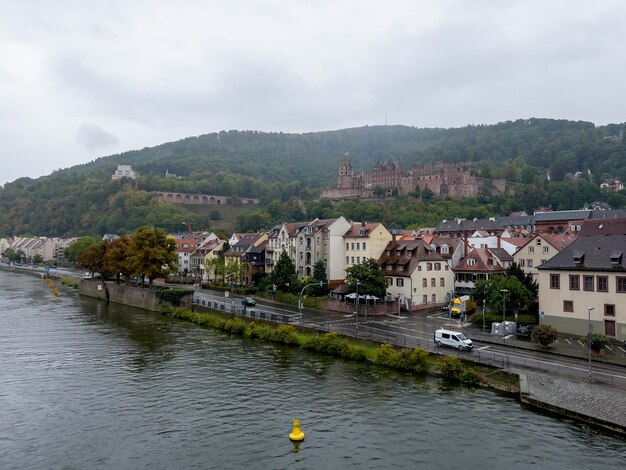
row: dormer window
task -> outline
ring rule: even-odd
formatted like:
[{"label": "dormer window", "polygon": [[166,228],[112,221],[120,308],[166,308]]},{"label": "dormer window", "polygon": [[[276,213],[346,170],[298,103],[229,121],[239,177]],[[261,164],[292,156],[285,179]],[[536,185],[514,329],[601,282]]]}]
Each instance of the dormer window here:
[{"label": "dormer window", "polygon": [[363,228],[359,229],[359,234],[360,236],[364,236],[366,232],[367,231]]},{"label": "dormer window", "polygon": [[613,265],[617,265],[621,264],[623,252],[619,251],[613,251],[610,255],[611,264]]},{"label": "dormer window", "polygon": [[475,264],[475,260],[471,258],[469,259],[468,259],[466,264],[467,264],[468,267],[474,266]]},{"label": "dormer window", "polygon": [[573,253],[573,259],[575,264],[582,264],[584,261],[584,252],[578,251],[577,251]]}]

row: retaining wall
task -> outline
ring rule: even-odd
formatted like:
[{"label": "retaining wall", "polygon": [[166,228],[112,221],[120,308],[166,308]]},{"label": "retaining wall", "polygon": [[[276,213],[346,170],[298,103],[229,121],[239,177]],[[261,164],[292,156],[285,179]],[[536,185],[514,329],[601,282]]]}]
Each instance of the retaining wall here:
[{"label": "retaining wall", "polygon": [[[171,305],[170,303],[161,301],[156,295],[154,289],[133,286],[122,284],[118,284],[109,281],[105,282],[100,280],[82,280],[79,291],[81,295],[97,298],[107,301],[118,303],[152,311],[159,311],[162,305]],[[182,299],[180,307],[191,308],[193,300],[191,294]]]}]

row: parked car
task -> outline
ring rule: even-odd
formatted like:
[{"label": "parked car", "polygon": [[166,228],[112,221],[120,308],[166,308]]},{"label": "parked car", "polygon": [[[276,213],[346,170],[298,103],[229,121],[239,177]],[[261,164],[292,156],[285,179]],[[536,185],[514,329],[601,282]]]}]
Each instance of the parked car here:
[{"label": "parked car", "polygon": [[533,325],[519,325],[517,328],[516,333],[518,337],[525,337],[530,338],[531,335],[533,330]]},{"label": "parked car", "polygon": [[247,306],[254,306],[256,305],[256,301],[253,298],[247,297],[246,298],[242,300],[242,305]]}]

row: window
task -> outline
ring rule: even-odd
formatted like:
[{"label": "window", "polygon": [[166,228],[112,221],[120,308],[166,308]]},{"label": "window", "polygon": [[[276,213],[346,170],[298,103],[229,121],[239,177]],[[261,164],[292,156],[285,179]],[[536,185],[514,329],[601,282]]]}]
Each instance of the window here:
[{"label": "window", "polygon": [[435,271],[437,271],[441,270],[441,263],[435,263],[434,266]]},{"label": "window", "polygon": [[445,287],[445,280],[442,276],[440,279],[440,287]]},{"label": "window", "polygon": [[351,245],[351,249],[354,250],[355,249],[354,242],[352,242]]},{"label": "window", "polygon": [[616,322],[612,320],[606,320],[604,321],[605,325],[605,335],[608,336],[615,336],[616,327]]},{"label": "window", "polygon": [[436,303],[436,294],[432,294],[431,298],[431,302],[434,303]]},{"label": "window", "polygon": [[531,259],[527,259],[527,267],[533,267],[533,260]]},{"label": "window", "polygon": [[594,289],[594,276],[589,276],[585,275],[584,277],[583,275],[583,290],[586,291],[593,291]]},{"label": "window", "polygon": [[360,262],[360,256],[357,256],[356,260],[358,265]]},{"label": "window", "polygon": [[475,260],[473,259],[468,259],[466,264],[467,264],[468,267],[474,266],[475,264]]},{"label": "window", "polygon": [[387,282],[388,286],[393,286],[393,278],[387,278]]},{"label": "window", "polygon": [[418,271],[422,271],[422,266],[420,265],[418,265]]},{"label": "window", "polygon": [[574,310],[573,305],[573,301],[569,300],[564,300],[563,303],[563,311],[566,312],[573,312]]},{"label": "window", "polygon": [[397,278],[396,281],[396,285],[399,287],[403,287],[404,283],[404,279],[402,278]]},{"label": "window", "polygon": [[449,247],[447,245],[443,245],[442,247],[441,245],[441,253],[444,254],[448,254],[449,252]]},{"label": "window", "polygon": [[548,246],[544,246],[543,249],[543,254],[548,254],[549,252],[549,248]]},{"label": "window", "polygon": [[608,292],[608,277],[606,276],[598,276],[596,277],[597,281],[597,291],[600,292]]},{"label": "window", "polygon": [[366,242],[363,242],[362,245],[363,250],[366,250]]},{"label": "window", "polygon": [[431,271],[432,269],[432,263],[428,262],[427,265],[427,271]]},{"label": "window", "polygon": [[615,316],[615,305],[613,304],[605,304],[604,307],[604,315],[607,316]]},{"label": "window", "polygon": [[560,275],[558,274],[551,274],[550,277],[550,288],[553,289],[560,289]]},{"label": "window", "polygon": [[530,254],[534,254],[534,246],[529,246],[528,249],[528,253]]},{"label": "window", "polygon": [[621,276],[617,276],[616,279],[616,292],[621,293],[626,293],[626,277]]},{"label": "window", "polygon": [[427,286],[427,280],[425,277],[422,281],[422,287],[426,288]]},{"label": "window", "polygon": [[519,261],[520,267],[525,267],[525,259],[520,259]]},{"label": "window", "polygon": [[541,259],[540,261],[540,265],[542,265],[546,263],[548,261],[545,259]]},{"label": "window", "polygon": [[436,287],[436,278],[431,278],[431,287]]},{"label": "window", "polygon": [[570,275],[569,278],[570,290],[579,290],[580,288],[580,276],[578,275]]},{"label": "window", "polygon": [[351,258],[351,264],[354,264],[355,263],[355,259],[353,255]]},{"label": "window", "polygon": [[346,243],[346,251],[350,250],[349,249],[349,243]]},{"label": "window", "polygon": [[346,259],[345,263],[348,264],[349,264],[349,258],[350,257],[346,256]]},{"label": "window", "polygon": [[425,304],[429,303],[428,302],[428,297],[427,295],[423,295],[422,303]]}]

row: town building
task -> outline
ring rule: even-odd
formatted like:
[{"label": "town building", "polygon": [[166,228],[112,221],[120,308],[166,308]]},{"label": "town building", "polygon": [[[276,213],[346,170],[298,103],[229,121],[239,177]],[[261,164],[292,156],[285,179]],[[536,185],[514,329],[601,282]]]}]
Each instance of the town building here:
[{"label": "town building", "polygon": [[138,173],[133,170],[131,165],[118,165],[117,168],[112,176],[113,180],[121,179],[127,177],[132,179],[136,179],[139,175]]},{"label": "town building", "polygon": [[345,267],[347,268],[356,264],[360,264],[370,258],[378,260],[389,243],[392,239],[392,235],[380,222],[361,222],[359,223],[353,223],[351,227],[343,236],[345,245]]},{"label": "town building", "polygon": [[[253,283],[253,275],[260,269],[261,263],[261,259],[254,259],[254,256],[250,257],[251,253],[258,253],[258,247],[264,247],[268,239],[267,233],[252,233],[246,234],[240,236],[236,244],[230,246],[224,254],[225,269],[228,282],[239,285],[247,285]],[[265,266],[265,260],[263,255],[262,265]],[[251,258],[255,265],[251,266]]]},{"label": "town building", "polygon": [[431,246],[421,240],[394,240],[388,243],[379,259],[379,263],[387,278],[388,285],[387,292],[394,300],[398,300],[405,309],[410,311],[416,309],[440,305],[446,302],[450,291],[454,291],[454,273],[450,268],[446,259]]},{"label": "town building", "polygon": [[322,260],[326,266],[326,271],[329,287],[333,288],[344,282],[345,276],[345,266],[344,241],[343,237],[352,225],[342,216],[334,219],[316,219],[296,230],[296,236],[297,240],[295,265],[299,277],[312,276],[315,263]]},{"label": "town building", "polygon": [[589,221],[589,229],[582,229],[577,239],[545,263],[538,267],[540,322],[552,325],[561,333],[584,336],[588,334],[590,327],[596,332],[622,340],[626,340],[626,308],[621,300],[623,294],[626,299],[626,258],[624,254],[626,247],[626,218],[619,221],[611,221],[594,219]]},{"label": "town building", "polygon": [[576,235],[572,234],[538,233],[527,239],[514,239],[525,242],[513,256],[514,261],[522,270],[526,274],[531,276],[536,281],[538,277],[538,267],[544,264],[576,239]]},{"label": "town building", "polygon": [[474,288],[476,283],[480,281],[488,281],[492,276],[504,274],[506,270],[513,262],[513,257],[505,250],[501,248],[473,248],[459,263],[454,266],[454,272],[455,278],[454,291],[458,293],[469,294]]}]

